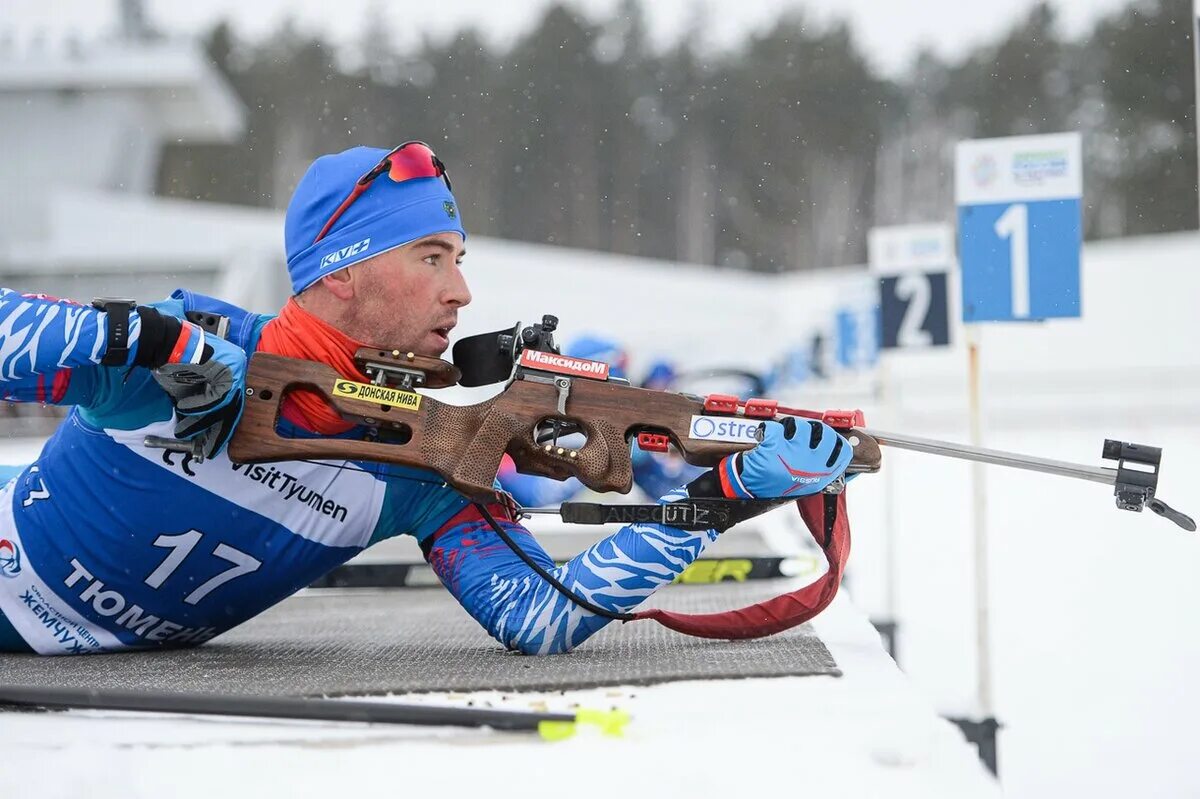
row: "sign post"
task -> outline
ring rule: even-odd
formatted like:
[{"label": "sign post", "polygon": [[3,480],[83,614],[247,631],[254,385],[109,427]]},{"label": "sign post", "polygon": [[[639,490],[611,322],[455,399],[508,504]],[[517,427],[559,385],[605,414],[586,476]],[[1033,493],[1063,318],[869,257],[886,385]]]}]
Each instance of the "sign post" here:
[{"label": "sign post", "polygon": [[[868,235],[868,258],[870,271],[878,276],[879,306],[879,346],[883,351],[918,350],[949,345],[948,274],[954,260],[954,231],[950,225],[930,224],[873,228]],[[895,497],[894,472],[884,474],[885,560],[885,599],[888,616],[874,623],[887,642],[890,654],[896,660],[898,631],[897,610],[897,534],[894,509]],[[890,376],[889,358],[880,358],[879,383],[880,400],[892,422],[898,422],[899,407],[896,387]]]},{"label": "sign post", "polygon": [[[963,322],[967,323],[971,444],[982,447],[981,336],[977,323],[1027,321],[1078,317],[1081,313],[1080,286],[1082,166],[1080,134],[1073,133],[963,141],[957,145],[955,176]],[[978,709],[984,729],[995,730],[991,672],[986,514],[987,498],[982,463],[972,466],[974,506]],[[990,750],[992,772],[996,772],[995,741],[979,742],[981,754]]]}]

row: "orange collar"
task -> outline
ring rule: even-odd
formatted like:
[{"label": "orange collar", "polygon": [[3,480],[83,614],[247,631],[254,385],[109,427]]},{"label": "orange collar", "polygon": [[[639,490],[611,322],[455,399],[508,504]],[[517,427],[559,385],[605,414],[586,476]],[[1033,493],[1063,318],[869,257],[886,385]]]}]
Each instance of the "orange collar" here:
[{"label": "orange collar", "polygon": [[[262,329],[257,351],[329,364],[342,377],[361,382],[369,382],[369,378],[359,370],[354,361],[354,352],[364,345],[305,310],[292,297],[277,316]],[[289,421],[311,431],[327,435],[343,433],[353,428],[355,424],[345,421],[317,392],[296,389],[286,397],[281,406],[281,415]]]}]

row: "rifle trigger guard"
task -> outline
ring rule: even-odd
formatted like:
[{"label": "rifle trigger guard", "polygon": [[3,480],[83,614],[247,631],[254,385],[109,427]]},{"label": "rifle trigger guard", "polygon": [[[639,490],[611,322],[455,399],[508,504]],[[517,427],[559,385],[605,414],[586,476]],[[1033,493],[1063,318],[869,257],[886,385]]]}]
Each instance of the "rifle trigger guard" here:
[{"label": "rifle trigger guard", "polygon": [[565,416],[567,412],[566,405],[569,396],[571,385],[571,380],[567,377],[558,377],[554,379],[554,385],[557,391],[558,400],[557,401],[557,410],[558,414]]}]

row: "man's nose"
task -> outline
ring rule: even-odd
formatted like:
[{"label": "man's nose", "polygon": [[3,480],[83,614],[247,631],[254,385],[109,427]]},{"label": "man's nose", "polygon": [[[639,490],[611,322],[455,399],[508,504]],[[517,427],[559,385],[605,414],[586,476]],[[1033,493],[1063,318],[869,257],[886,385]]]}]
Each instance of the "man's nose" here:
[{"label": "man's nose", "polygon": [[453,268],[449,283],[443,295],[443,300],[446,304],[450,304],[459,307],[465,306],[471,302],[472,296],[460,267],[456,264]]}]

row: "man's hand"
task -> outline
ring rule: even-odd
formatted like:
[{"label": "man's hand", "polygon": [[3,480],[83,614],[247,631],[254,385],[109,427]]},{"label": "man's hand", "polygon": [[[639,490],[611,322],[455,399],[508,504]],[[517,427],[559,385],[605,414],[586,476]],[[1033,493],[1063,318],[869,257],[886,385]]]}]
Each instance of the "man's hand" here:
[{"label": "man's hand", "polygon": [[153,377],[171,397],[179,417],[175,430],[176,437],[182,439],[200,439],[203,457],[213,457],[221,452],[233,432],[242,412],[247,356],[242,349],[214,335],[208,335],[197,325],[185,320],[166,364],[152,370]]},{"label": "man's hand", "polygon": [[764,421],[764,438],[754,449],[726,457],[715,470],[720,482],[721,492],[727,498],[755,498],[800,497],[820,492],[845,472],[853,457],[853,449],[845,439],[830,427],[822,422],[785,417],[782,422]]}]

